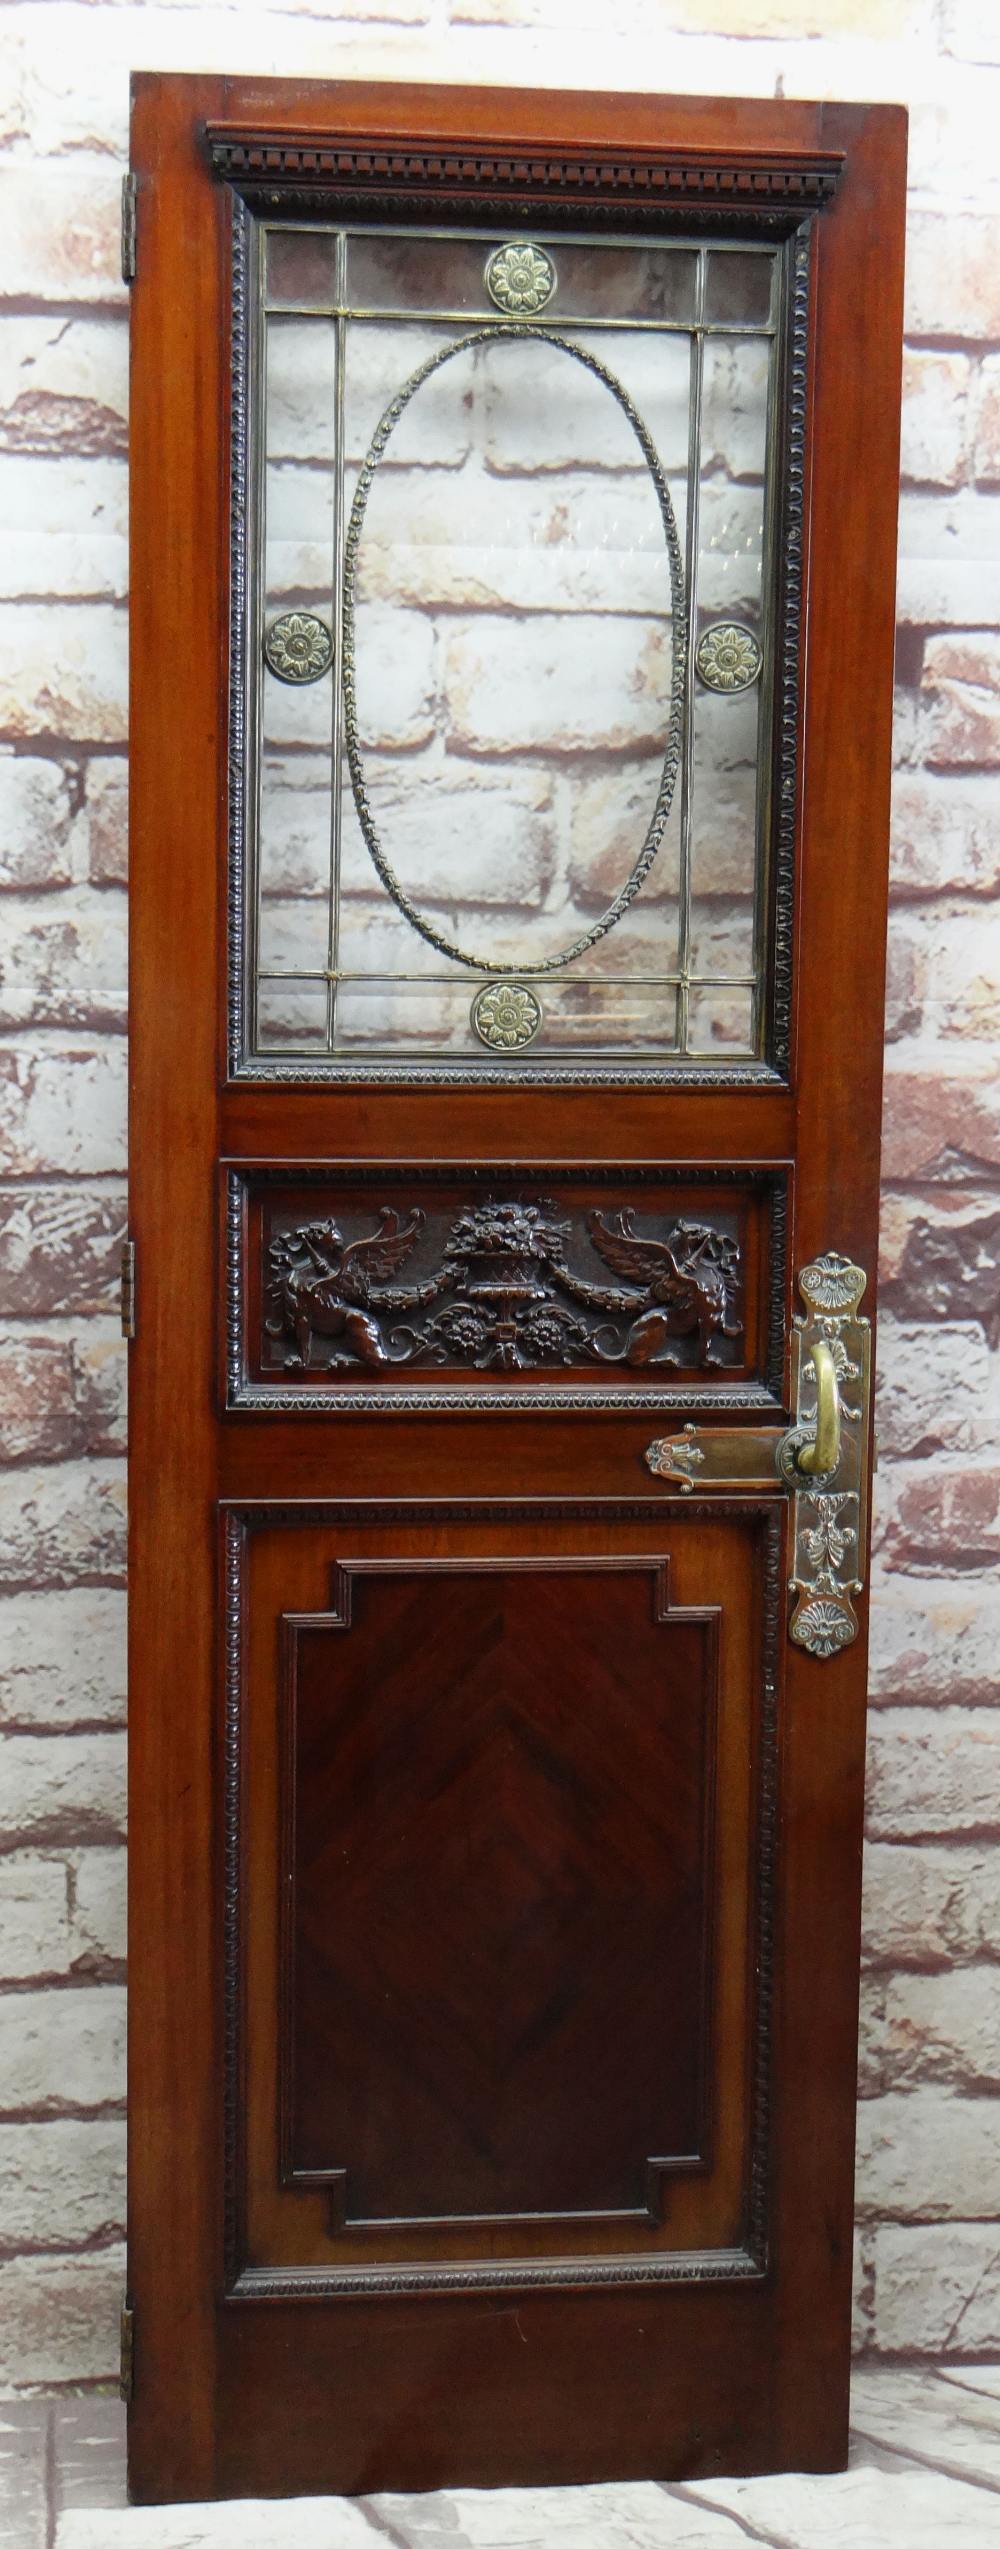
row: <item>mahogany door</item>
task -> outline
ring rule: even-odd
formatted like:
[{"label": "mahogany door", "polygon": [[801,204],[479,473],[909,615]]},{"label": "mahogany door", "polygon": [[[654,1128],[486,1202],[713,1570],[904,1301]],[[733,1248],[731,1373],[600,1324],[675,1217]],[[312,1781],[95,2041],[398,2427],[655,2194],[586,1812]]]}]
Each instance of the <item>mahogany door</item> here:
[{"label": "mahogany door", "polygon": [[132,1595],[131,2488],[140,2500],[836,2467],[845,2457],[864,1708],[869,1329],[875,1266],[905,123],[898,109],[140,77],[134,92],[133,489]]}]

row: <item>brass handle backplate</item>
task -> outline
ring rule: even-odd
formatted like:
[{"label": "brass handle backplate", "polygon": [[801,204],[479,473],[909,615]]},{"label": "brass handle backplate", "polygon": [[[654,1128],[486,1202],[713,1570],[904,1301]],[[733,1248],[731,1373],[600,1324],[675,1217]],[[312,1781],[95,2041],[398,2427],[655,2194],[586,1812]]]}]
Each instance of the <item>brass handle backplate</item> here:
[{"label": "brass handle backplate", "polygon": [[792,1323],[791,1391],[796,1420],[792,1428],[686,1426],[681,1435],[652,1442],[644,1456],[654,1474],[679,1486],[682,1492],[752,1486],[791,1493],[792,1502],[791,1638],[816,1657],[830,1657],[857,1637],[858,1624],[853,1597],[862,1587],[866,1548],[871,1382],[871,1322],[858,1314],[867,1279],[863,1270],[833,1251],[803,1268],[798,1281],[806,1312]]}]

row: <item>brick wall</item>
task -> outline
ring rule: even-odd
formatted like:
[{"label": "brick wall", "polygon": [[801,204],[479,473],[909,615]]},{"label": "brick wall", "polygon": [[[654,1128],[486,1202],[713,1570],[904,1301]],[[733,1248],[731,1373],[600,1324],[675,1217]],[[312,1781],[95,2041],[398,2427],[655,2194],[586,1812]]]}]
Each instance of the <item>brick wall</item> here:
[{"label": "brick wall", "polygon": [[996,1381],[1000,1302],[1000,275],[996,252],[1000,21],[991,0],[619,0],[369,0],[132,7],[102,0],[14,0],[5,10],[0,137],[0,1204],[0,1647],[8,1665],[0,1707],[0,2384],[98,2380],[112,2373],[123,2266],[123,1388],[112,1293],[123,1210],[126,307],[117,275],[118,180],[127,155],[127,76],[130,66],[465,78],[714,91],[904,98],[913,114],[884,1227],[884,1281],[859,2199],[859,2344],[885,2355],[1000,2351],[999,1706],[1000,1408]]}]

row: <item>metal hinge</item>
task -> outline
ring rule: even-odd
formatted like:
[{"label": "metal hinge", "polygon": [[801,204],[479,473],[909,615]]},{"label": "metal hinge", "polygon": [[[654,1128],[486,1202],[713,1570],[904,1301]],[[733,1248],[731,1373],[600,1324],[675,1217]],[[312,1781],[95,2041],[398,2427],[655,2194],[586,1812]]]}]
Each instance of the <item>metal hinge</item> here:
[{"label": "metal hinge", "polygon": [[136,278],[136,217],[137,183],[135,175],[129,170],[122,179],[121,211],[121,266],[123,281],[129,283]]},{"label": "metal hinge", "polygon": [[134,2390],[134,2310],[127,2304],[121,2309],[120,2328],[120,2369],[119,2386],[121,2399],[127,2404],[131,2403]]},{"label": "metal hinge", "polygon": [[120,1305],[121,1331],[124,1338],[130,1341],[134,1339],[136,1332],[136,1247],[134,1241],[126,1239],[121,1246],[120,1277]]}]

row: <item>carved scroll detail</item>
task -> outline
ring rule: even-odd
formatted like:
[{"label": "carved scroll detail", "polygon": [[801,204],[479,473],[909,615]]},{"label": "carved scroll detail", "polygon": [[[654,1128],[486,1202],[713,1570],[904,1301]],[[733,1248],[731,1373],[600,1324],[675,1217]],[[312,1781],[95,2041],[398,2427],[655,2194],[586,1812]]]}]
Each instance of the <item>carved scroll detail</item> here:
[{"label": "carved scroll detail", "polygon": [[[411,1259],[426,1225],[423,1211],[380,1208],[375,1227],[348,1241],[333,1217],[274,1231],[266,1248],[264,1326],[285,1372],[339,1373],[417,1364],[513,1373],[538,1367],[618,1363],[633,1369],[690,1362],[713,1367],[744,1331],[737,1309],[742,1281],[739,1244],[731,1234],[706,1223],[677,1219],[663,1236],[653,1236],[648,1216],[637,1229],[634,1210],[589,1211],[585,1228],[559,1216],[551,1200],[488,1200],[455,1214],[432,1262],[406,1283],[394,1281]],[[602,1280],[598,1257],[617,1281]]]}]

